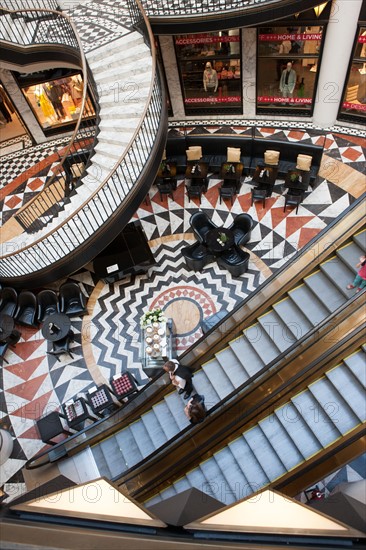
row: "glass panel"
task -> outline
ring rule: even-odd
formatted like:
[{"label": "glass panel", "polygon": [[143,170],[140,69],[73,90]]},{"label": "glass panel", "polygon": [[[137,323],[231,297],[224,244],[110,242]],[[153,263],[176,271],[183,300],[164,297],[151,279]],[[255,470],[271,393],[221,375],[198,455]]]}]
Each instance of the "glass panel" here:
[{"label": "glass panel", "polygon": [[258,57],[257,96],[257,112],[270,111],[274,114],[283,110],[296,110],[297,114],[311,115],[319,55],[323,33],[323,26],[302,26],[300,27],[280,27],[260,28],[258,34]]},{"label": "glass panel", "polygon": [[238,28],[231,30],[212,33],[181,35],[175,37],[175,45],[183,91],[186,113],[191,114],[195,112],[204,110],[208,112],[219,113],[229,112],[234,113],[242,113],[241,72],[241,61],[240,32]]},{"label": "glass panel", "polygon": [[361,27],[359,31],[355,49],[355,55],[354,55],[344,92],[342,104],[340,110],[340,118],[346,120],[356,120],[360,122],[364,121],[366,117],[366,27]]},{"label": "glass panel", "polygon": [[[22,90],[38,121],[43,129],[47,129],[51,127],[56,127],[77,120],[80,112],[83,90],[83,82],[81,74],[73,75],[73,76],[36,84],[23,88]],[[95,115],[94,108],[88,94],[87,101],[86,117]]]}]

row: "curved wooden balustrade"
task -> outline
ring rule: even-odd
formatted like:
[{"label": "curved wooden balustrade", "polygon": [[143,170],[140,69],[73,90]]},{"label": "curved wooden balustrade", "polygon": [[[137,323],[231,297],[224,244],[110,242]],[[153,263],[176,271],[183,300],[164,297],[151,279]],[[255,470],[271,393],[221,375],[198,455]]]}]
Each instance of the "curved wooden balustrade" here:
[{"label": "curved wooden balustrade", "polygon": [[[55,268],[58,262],[64,266],[72,254],[74,271],[76,268],[75,259],[78,254],[83,254],[79,267],[88,261],[85,254],[98,231],[107,227],[125,212],[126,224],[146,192],[135,184],[139,178],[152,172],[150,162],[155,162],[151,154],[156,144],[162,142],[162,135],[167,123],[167,110],[164,90],[156,64],[156,55],[153,36],[147,19],[138,1],[137,2],[140,12],[138,26],[151,50],[152,58],[152,68],[149,93],[146,105],[137,127],[118,164],[109,175],[98,186],[80,206],[77,211],[73,212],[56,227],[49,229],[45,228],[37,234],[36,239],[24,238],[26,245],[13,243],[12,251],[0,255],[0,277],[15,284],[25,280],[35,273],[39,274],[44,270],[49,270],[51,265]],[[70,152],[68,148],[64,156]],[[75,138],[77,131],[77,127],[74,133]]]}]

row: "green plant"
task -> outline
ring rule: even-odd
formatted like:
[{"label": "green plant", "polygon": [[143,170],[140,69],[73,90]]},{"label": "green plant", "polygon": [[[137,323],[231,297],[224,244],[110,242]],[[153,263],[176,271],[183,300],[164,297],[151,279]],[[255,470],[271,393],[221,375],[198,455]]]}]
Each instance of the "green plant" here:
[{"label": "green plant", "polygon": [[166,321],[166,319],[163,313],[162,309],[159,308],[154,310],[148,311],[144,314],[142,316],[140,320],[140,327],[145,328],[149,325],[155,322],[161,323]]},{"label": "green plant", "polygon": [[224,233],[219,233],[219,237],[222,243],[226,243],[228,239],[228,236]]},{"label": "green plant", "polygon": [[298,181],[299,177],[299,175],[295,172],[294,172],[290,174],[290,181],[294,183],[294,182]]}]

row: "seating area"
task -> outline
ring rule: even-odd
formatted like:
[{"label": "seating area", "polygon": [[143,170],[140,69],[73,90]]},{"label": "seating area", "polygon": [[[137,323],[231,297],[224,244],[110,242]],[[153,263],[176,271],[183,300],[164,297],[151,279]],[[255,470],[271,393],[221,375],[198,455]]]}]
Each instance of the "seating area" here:
[{"label": "seating area", "polygon": [[250,238],[253,225],[253,220],[249,214],[244,213],[237,216],[229,228],[221,227],[217,227],[203,211],[198,211],[191,215],[190,224],[192,229],[198,241],[182,249],[182,253],[189,269],[196,271],[202,271],[204,266],[216,259],[219,266],[230,272],[233,277],[238,277],[247,271],[250,257],[249,253],[242,250],[240,246],[248,242]]},{"label": "seating area", "polygon": [[28,290],[23,290],[18,293],[13,287],[5,287],[0,290],[0,358],[6,362],[5,355],[10,345],[14,347],[21,337],[21,332],[14,328],[15,324],[25,327],[36,329],[42,324],[42,332],[44,337],[52,343],[52,347],[47,353],[54,356],[59,360],[59,356],[65,353],[74,358],[69,348],[74,336],[71,326],[70,318],[87,314],[86,297],[78,284],[74,282],[66,282],[60,286],[58,293],[49,289],[43,290],[36,294]]},{"label": "seating area", "polygon": [[300,141],[290,142],[284,140],[258,137],[253,127],[251,135],[243,135],[221,134],[219,140],[216,135],[200,134],[184,134],[173,129],[169,131],[166,147],[166,154],[168,159],[176,164],[178,173],[185,173],[187,166],[187,149],[194,147],[201,147],[202,153],[200,159],[209,165],[209,170],[214,173],[220,172],[223,163],[227,162],[227,148],[240,149],[240,161],[243,165],[243,175],[253,174],[258,164],[263,162],[265,150],[274,150],[280,152],[280,159],[278,165],[278,175],[284,178],[289,170],[295,168],[299,154],[312,157],[310,173],[310,183],[314,182],[320,167],[323,151],[323,145],[304,143]]}]

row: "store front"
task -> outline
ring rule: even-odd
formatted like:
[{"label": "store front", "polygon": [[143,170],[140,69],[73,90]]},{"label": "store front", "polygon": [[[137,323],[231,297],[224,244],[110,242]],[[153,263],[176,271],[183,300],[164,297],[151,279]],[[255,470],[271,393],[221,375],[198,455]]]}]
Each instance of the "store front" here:
[{"label": "store front", "polygon": [[358,31],[352,60],[351,61],[345,87],[343,91],[343,96],[338,117],[341,120],[351,121],[365,124],[366,120],[366,27],[361,27]]},{"label": "store front", "polygon": [[183,94],[184,106],[186,115],[203,114],[242,114],[241,59],[241,36],[239,28],[233,30],[208,33],[180,35],[174,37],[176,55]]},{"label": "store front", "polygon": [[[15,77],[25,97],[37,120],[46,135],[50,135],[66,131],[70,131],[75,124],[79,116],[81,107],[84,83],[80,72],[72,71],[65,69],[59,69],[56,71],[44,71],[27,75],[15,73]],[[87,107],[84,119],[94,118],[95,114],[95,109],[91,98],[88,92],[87,97]],[[50,78],[56,74],[61,78]]]},{"label": "store front", "polygon": [[257,36],[258,59],[257,64],[257,113],[281,114],[285,112],[297,115],[312,116],[314,97],[324,34],[324,26],[287,26],[285,27],[263,27],[258,29]]}]

